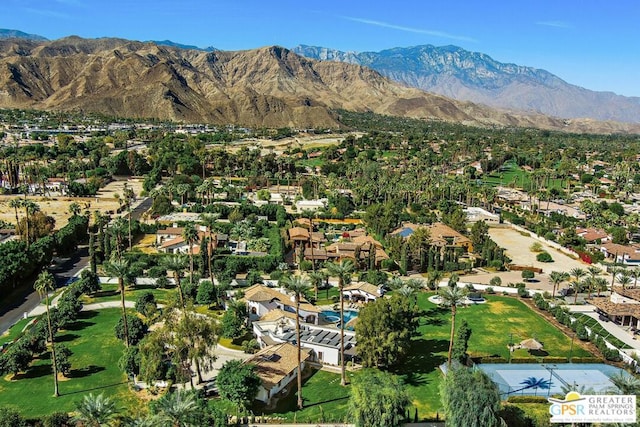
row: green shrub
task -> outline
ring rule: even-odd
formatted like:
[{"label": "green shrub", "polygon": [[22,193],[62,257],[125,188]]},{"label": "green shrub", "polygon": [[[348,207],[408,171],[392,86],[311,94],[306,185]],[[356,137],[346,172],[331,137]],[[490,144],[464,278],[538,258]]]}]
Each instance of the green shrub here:
[{"label": "green shrub", "polygon": [[543,396],[518,395],[514,395],[516,396],[509,396],[508,401],[510,403],[547,403],[547,398]]},{"label": "green shrub", "polygon": [[530,363],[538,363],[538,359],[537,358],[529,357],[513,357],[515,358],[511,358],[511,363],[525,364]]},{"label": "green shrub", "polygon": [[499,356],[497,357],[483,357],[480,359],[480,363],[485,363],[489,364],[494,363],[505,363],[509,362],[504,358]]},{"label": "green shrub", "polygon": [[572,357],[571,362],[574,363],[603,363],[602,359],[595,357]]},{"label": "green shrub", "polygon": [[551,256],[548,252],[540,252],[536,257],[537,261],[542,262],[548,263],[553,262],[553,258]]},{"label": "green shrub", "polygon": [[566,363],[568,362],[568,358],[566,357],[552,356],[547,356],[542,358],[542,362],[545,363]]}]

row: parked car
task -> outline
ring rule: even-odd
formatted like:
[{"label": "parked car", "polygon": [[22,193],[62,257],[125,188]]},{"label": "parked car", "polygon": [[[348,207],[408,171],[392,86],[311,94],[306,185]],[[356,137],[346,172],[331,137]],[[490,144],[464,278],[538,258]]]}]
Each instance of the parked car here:
[{"label": "parked car", "polygon": [[203,388],[204,391],[206,396],[218,396],[219,393],[217,385],[215,379],[213,379],[205,384]]}]

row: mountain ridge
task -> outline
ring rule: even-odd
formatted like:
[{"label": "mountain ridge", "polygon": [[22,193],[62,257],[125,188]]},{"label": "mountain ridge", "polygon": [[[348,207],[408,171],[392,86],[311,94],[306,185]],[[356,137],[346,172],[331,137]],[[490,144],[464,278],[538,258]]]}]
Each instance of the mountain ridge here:
[{"label": "mountain ridge", "polygon": [[571,84],[545,70],[509,63],[502,63],[483,53],[469,51],[452,45],[439,47],[428,45],[388,49],[377,52],[346,52],[324,47],[300,45],[292,49],[296,53],[313,59],[345,62],[367,66],[394,80],[407,85],[462,101],[469,101],[494,107],[525,112],[534,112],[564,118],[588,117],[600,120],[614,120],[635,123],[640,122],[640,98],[618,95],[611,92],[597,92]]},{"label": "mountain ridge", "polygon": [[595,122],[591,120],[565,120],[539,115],[522,115],[491,109],[467,102],[459,102],[394,83],[371,68],[338,62],[317,61],[302,57],[283,47],[273,46],[241,51],[217,51],[187,50],[153,43],[111,38],[89,39],[73,36],[48,42],[14,39],[0,40],[0,107],[95,111],[112,115],[194,122],[229,123],[252,126],[281,127],[333,127],[340,126],[335,110],[371,111],[381,114],[452,121],[479,126],[520,126],[581,132],[585,131],[602,133],[621,132],[640,133],[640,127],[610,122]]}]

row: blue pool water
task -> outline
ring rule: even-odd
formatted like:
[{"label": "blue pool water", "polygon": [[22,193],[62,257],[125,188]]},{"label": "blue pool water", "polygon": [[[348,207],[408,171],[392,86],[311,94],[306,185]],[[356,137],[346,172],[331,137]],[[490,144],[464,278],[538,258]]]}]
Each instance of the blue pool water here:
[{"label": "blue pool water", "polygon": [[[321,312],[321,314],[327,322],[340,322],[340,315],[339,311],[326,310]],[[353,310],[344,310],[344,320],[345,324],[354,318],[358,316],[358,312]]]}]

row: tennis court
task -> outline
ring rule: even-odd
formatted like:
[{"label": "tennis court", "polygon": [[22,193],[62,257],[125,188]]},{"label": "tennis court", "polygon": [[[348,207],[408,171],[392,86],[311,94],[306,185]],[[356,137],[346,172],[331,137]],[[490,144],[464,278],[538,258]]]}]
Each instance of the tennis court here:
[{"label": "tennis court", "polygon": [[627,373],[616,367],[603,364],[479,364],[475,366],[487,373],[498,386],[502,395],[539,395],[546,396],[556,394],[564,395],[562,388],[567,387],[573,390],[583,387],[597,393],[603,392],[614,385],[609,379],[610,376],[619,372]]}]

